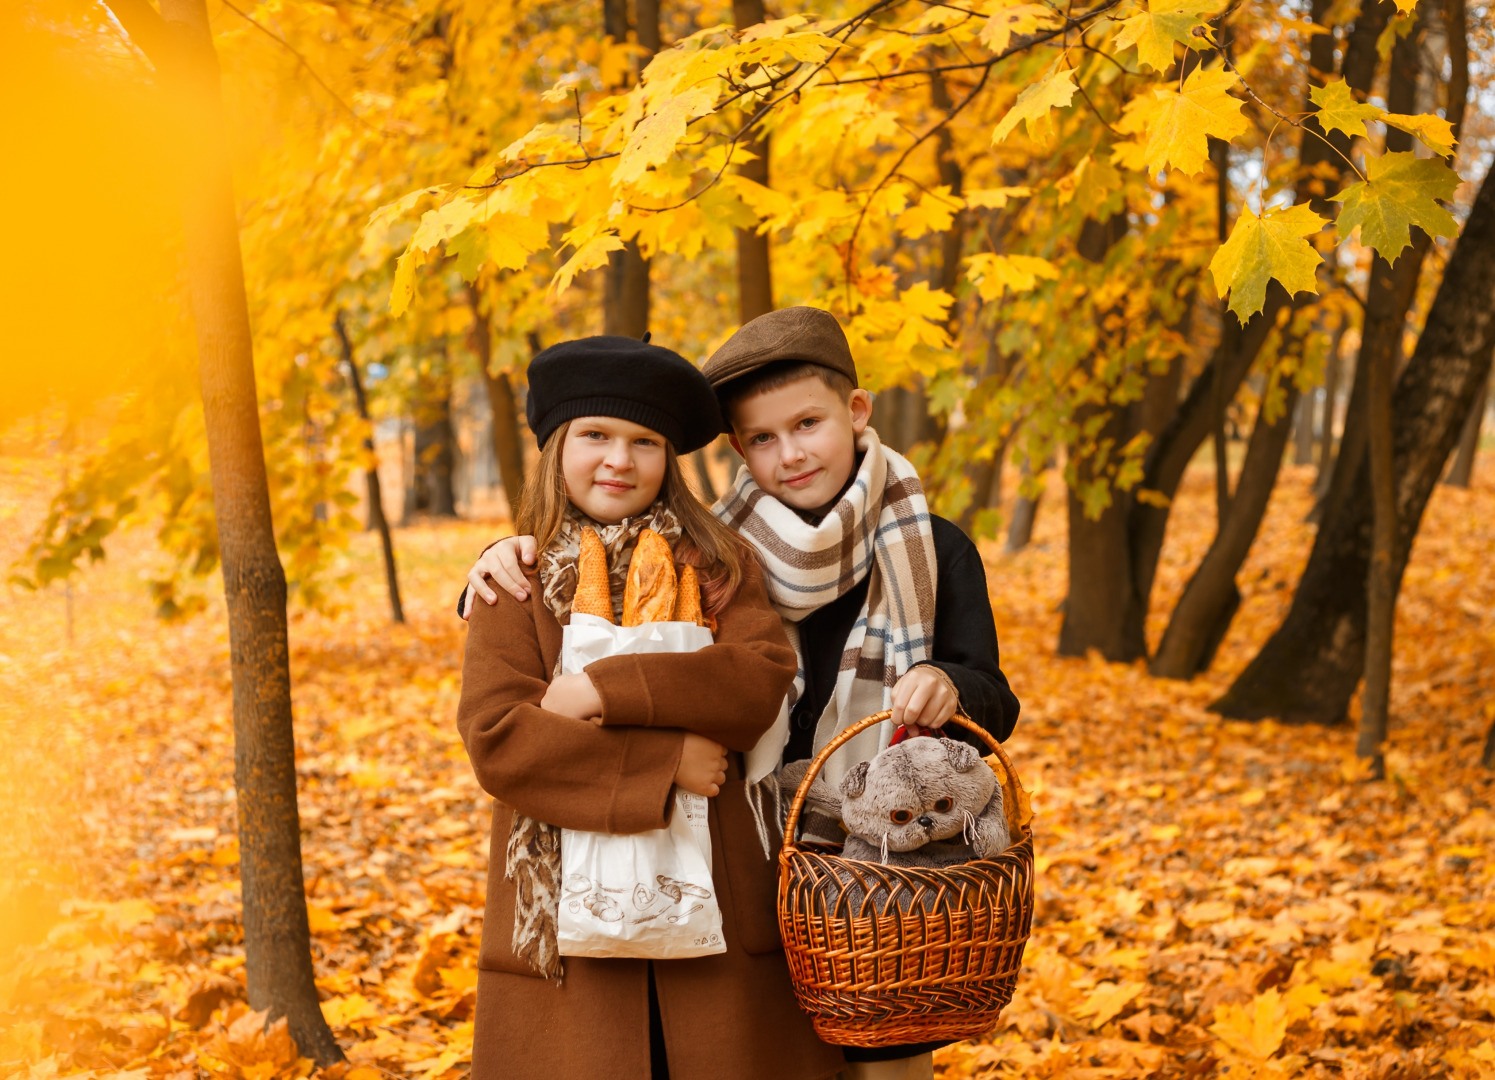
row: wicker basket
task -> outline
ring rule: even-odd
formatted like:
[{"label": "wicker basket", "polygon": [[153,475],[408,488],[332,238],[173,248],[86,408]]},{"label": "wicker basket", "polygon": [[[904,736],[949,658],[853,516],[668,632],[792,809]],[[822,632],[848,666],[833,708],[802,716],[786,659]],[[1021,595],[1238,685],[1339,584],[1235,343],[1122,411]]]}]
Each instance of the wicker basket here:
[{"label": "wicker basket", "polygon": [[[1014,834],[1014,844],[998,857],[937,869],[897,867],[841,858],[838,846],[801,842],[796,833],[809,786],[832,753],[853,736],[891,716],[884,712],[865,718],[839,734],[810,764],[790,807],[780,859],[777,904],[779,926],[796,994],[822,1040],[839,1045],[873,1047],[978,1037],[990,1031],[1011,998],[1030,931],[1033,908],[1033,846],[1030,826]],[[1017,775],[997,742],[975,723],[958,714],[950,721],[976,733],[990,746],[1012,779]],[[1015,805],[1015,782],[1003,785],[1008,807]]]}]

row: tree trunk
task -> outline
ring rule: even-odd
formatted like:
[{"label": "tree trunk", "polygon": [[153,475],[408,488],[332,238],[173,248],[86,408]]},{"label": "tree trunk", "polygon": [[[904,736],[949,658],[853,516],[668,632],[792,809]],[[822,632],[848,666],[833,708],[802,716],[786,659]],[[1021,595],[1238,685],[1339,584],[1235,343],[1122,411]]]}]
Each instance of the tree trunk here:
[{"label": "tree trunk", "polygon": [[453,448],[455,439],[451,416],[450,381],[444,378],[438,380],[425,400],[417,403],[414,440],[414,510],[439,517],[456,517],[456,511],[453,477],[455,462]]},{"label": "tree trunk", "polygon": [[[610,253],[604,284],[604,333],[639,339],[649,330],[650,306],[650,267],[635,239],[628,239],[621,250]],[[604,34],[619,42],[626,41],[629,29],[626,0],[603,0]],[[656,3],[653,7],[655,18],[654,26],[646,31],[640,24],[639,37],[640,45],[647,36],[658,40],[658,8]],[[641,9],[637,14],[644,15],[647,9]]]},{"label": "tree trunk", "polygon": [[1271,424],[1259,412],[1229,511],[1207,553],[1190,579],[1172,614],[1151,669],[1155,676],[1186,680],[1207,669],[1241,600],[1234,580],[1255,538],[1277,479],[1292,421],[1293,407],[1300,394],[1295,386],[1289,386],[1284,412]]},{"label": "tree trunk", "polygon": [[[1392,569],[1396,536],[1396,484],[1392,443],[1394,383],[1398,359],[1402,356],[1400,324],[1377,328],[1396,340],[1397,348],[1361,349],[1367,378],[1367,436],[1372,505],[1372,546],[1366,586],[1367,606],[1362,711],[1356,747],[1357,757],[1371,762],[1373,777],[1384,778],[1383,747],[1388,733],[1397,583]],[[1418,27],[1394,43],[1387,92],[1388,109],[1395,112],[1415,111],[1419,62],[1421,12]],[[1414,248],[1404,266],[1397,268],[1378,255],[1373,256],[1368,302],[1374,304],[1377,291],[1389,299],[1397,297],[1400,288],[1410,309],[1424,253]],[[1410,150],[1411,137],[1388,127],[1387,152]],[[1386,281],[1377,289],[1377,277]]]},{"label": "tree trunk", "polygon": [[[1067,498],[1069,531],[1068,550],[1069,584],[1057,651],[1060,656],[1083,656],[1093,648],[1108,660],[1126,662],[1145,656],[1144,618],[1130,575],[1126,524],[1127,500],[1114,493],[1111,505],[1096,519],[1087,518],[1082,502],[1071,486]],[[1109,417],[1096,440],[1113,439],[1118,446],[1126,442],[1127,410],[1093,405],[1082,408],[1075,422],[1083,428],[1089,415],[1109,408]],[[1077,483],[1083,484],[1095,478],[1093,458],[1087,457],[1073,462]]]},{"label": "tree trunk", "polygon": [[[736,230],[740,326],[774,309],[772,281],[770,237],[756,228],[741,228]],[[737,166],[739,175],[765,187],[770,186],[769,159],[771,142],[765,133],[742,141],[742,147],[756,157]],[[766,19],[764,0],[733,0],[734,23],[739,32]]]},{"label": "tree trunk", "polygon": [[1448,485],[1468,489],[1472,479],[1472,472],[1489,394],[1488,383],[1483,392],[1478,395],[1462,430],[1456,454],[1445,481]]},{"label": "tree trunk", "polygon": [[162,0],[160,16],[144,0],[110,0],[112,10],[163,77],[163,89],[177,109],[185,262],[199,355],[199,372],[229,627],[235,745],[235,772],[248,1000],[251,1008],[284,1017],[301,1052],[324,1066],[344,1057],[321,1014],[314,978],[301,858],[288,654],[285,577],[275,542],[259,421],[249,318],[218,64],[204,0]]},{"label": "tree trunk", "polygon": [[405,619],[399,590],[395,558],[389,525],[383,510],[381,489],[378,474],[372,424],[362,381],[346,326],[344,312],[338,311],[334,324],[341,346],[342,356],[354,394],[356,407],[360,417],[369,428],[364,440],[364,448],[370,462],[365,472],[368,504],[368,528],[377,530],[380,536],[392,619],[395,623],[404,623]]},{"label": "tree trunk", "polygon": [[[1039,493],[1030,498],[1020,492],[1015,498],[1006,542],[1004,548],[1005,554],[1014,554],[1026,548],[1030,544],[1042,493],[1041,489]],[[1025,459],[1020,470],[1024,481],[1032,475],[1031,464]]]},{"label": "tree trunk", "polygon": [[[1459,435],[1464,418],[1489,377],[1495,341],[1495,182],[1485,177],[1436,294],[1413,355],[1396,382],[1392,440],[1397,526],[1391,564],[1393,590],[1400,580],[1428,498]],[[1346,499],[1335,513],[1325,516],[1286,620],[1213,709],[1236,718],[1280,717],[1288,722],[1340,722],[1363,670],[1366,627],[1366,583],[1371,551],[1372,522],[1370,480],[1363,463],[1352,486],[1353,498]]]},{"label": "tree trunk", "polygon": [[1495,770],[1495,720],[1487,731],[1487,735],[1481,758],[1481,763],[1485,769]]},{"label": "tree trunk", "polygon": [[1301,466],[1312,464],[1314,459],[1315,432],[1314,428],[1315,412],[1314,394],[1300,396],[1294,415],[1294,465]]},{"label": "tree trunk", "polygon": [[1318,462],[1314,491],[1316,500],[1326,491],[1331,474],[1335,451],[1334,433],[1342,363],[1342,345],[1345,328],[1343,321],[1333,337],[1330,354],[1327,359],[1324,383],[1324,399],[1320,420]]},{"label": "tree trunk", "polygon": [[[467,284],[467,295],[473,320],[472,345],[482,373],[490,407],[493,450],[512,519],[517,512],[523,495],[524,475],[523,437],[518,417],[517,397],[509,373],[492,371],[492,336],[490,319],[482,304],[481,290],[474,284]],[[538,352],[538,338],[531,337],[532,352]]]}]

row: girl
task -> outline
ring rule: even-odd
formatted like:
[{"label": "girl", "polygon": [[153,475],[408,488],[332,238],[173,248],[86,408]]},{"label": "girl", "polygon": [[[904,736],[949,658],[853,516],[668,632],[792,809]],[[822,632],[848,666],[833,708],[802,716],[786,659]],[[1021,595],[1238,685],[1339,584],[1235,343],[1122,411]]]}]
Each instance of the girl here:
[{"label": "girl", "polygon": [[[692,365],[670,350],[621,337],[593,337],[545,349],[530,365],[527,421],[543,449],[516,516],[516,529],[537,537],[541,553],[524,602],[506,595],[471,612],[458,725],[479,782],[496,800],[476,1011],[473,1080],[602,1077],[624,1080],[807,1080],[833,1075],[843,1063],[839,1051],[820,1042],[793,997],[774,918],[774,867],[764,857],[742,788],[742,756],[772,724],[797,665],[746,545],[696,501],[683,480],[676,455],[702,447],[721,430],[720,412],[709,384]],[[555,923],[560,884],[559,838],[562,827],[625,834],[665,827],[674,785],[711,798],[712,873],[723,916],[726,953],[681,960],[561,958],[556,952]],[[578,538],[583,527],[595,527],[607,550],[616,606],[635,538],[647,526],[669,539],[678,560],[699,567],[705,614],[716,618],[715,644],[692,654],[623,655],[594,662],[581,674],[553,677],[575,586]]]}]

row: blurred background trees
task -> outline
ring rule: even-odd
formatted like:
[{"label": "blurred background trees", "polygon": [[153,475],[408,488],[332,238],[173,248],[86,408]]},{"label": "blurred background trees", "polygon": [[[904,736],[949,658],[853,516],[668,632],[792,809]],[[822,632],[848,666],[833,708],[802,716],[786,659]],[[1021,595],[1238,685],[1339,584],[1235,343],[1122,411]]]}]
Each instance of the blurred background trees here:
[{"label": "blurred background trees", "polygon": [[[885,440],[918,462],[937,510],[1018,551],[1038,513],[1067,518],[1071,585],[1058,651],[1148,664],[1157,676],[1185,679],[1208,667],[1240,601],[1235,582],[1287,454],[1320,471],[1319,535],[1288,621],[1217,707],[1232,716],[1339,722],[1364,674],[1370,566],[1381,566],[1384,620],[1433,483],[1468,484],[1488,400],[1492,298],[1481,233],[1492,138],[1492,13],[1484,0],[1234,5],[1116,0],[1066,12],[1043,4],[819,4],[813,22],[779,4],[336,1],[318,5],[232,5],[211,13],[221,59],[273,522],[293,604],[336,606],[349,533],[424,516],[504,517],[534,450],[522,421],[524,365],[537,349],[569,335],[643,332],[699,361],[744,320],[772,307],[806,302],[832,308],[847,326]],[[108,8],[79,2],[9,15],[32,58],[6,75],[41,104],[18,138],[38,150],[26,269],[10,266],[6,329],[19,355],[49,359],[17,368],[3,418],[69,438],[71,470],[18,578],[43,586],[102,556],[121,521],[153,521],[163,556],[152,590],[162,616],[191,614],[219,560],[201,401],[193,385],[187,277],[149,66]],[[1146,630],[1171,501],[1188,468],[1214,470],[1218,532],[1159,633]],[[1298,264],[1240,261],[1240,245],[1295,215],[1311,224],[1292,238]],[[698,456],[693,472],[708,494],[736,467],[724,443]],[[1388,409],[1371,415],[1371,373],[1380,370]],[[358,408],[348,365],[357,364],[367,409]]]}]

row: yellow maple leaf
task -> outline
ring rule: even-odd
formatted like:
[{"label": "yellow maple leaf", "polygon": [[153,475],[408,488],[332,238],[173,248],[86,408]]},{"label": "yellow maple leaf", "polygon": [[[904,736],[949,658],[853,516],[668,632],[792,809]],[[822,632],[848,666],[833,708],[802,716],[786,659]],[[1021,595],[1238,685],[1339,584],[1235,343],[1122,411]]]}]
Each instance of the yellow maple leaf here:
[{"label": "yellow maple leaf", "polygon": [[1216,252],[1209,266],[1218,293],[1223,296],[1229,291],[1229,308],[1242,322],[1263,308],[1267,283],[1275,278],[1292,294],[1302,291],[1317,292],[1316,271],[1321,259],[1305,238],[1320,230],[1326,221],[1303,203],[1286,208],[1269,209],[1259,218],[1245,206],[1226,243]]},{"label": "yellow maple leaf", "polygon": [[1229,1004],[1217,1006],[1214,1013],[1215,1021],[1209,1029],[1228,1047],[1258,1061],[1266,1061],[1282,1046],[1288,1026],[1288,1009],[1277,988],[1273,987],[1258,996],[1248,1005]]},{"label": "yellow maple leaf", "polygon": [[575,277],[579,274],[606,264],[610,253],[624,248],[624,241],[614,233],[608,233],[585,241],[557,271],[552,281],[553,294],[558,296],[569,288]]},{"label": "yellow maple leaf", "polygon": [[1053,135],[1052,109],[1068,106],[1077,90],[1072,71],[1066,69],[1051,69],[1048,74],[1022,91],[1011,108],[997,125],[992,136],[993,146],[1003,142],[1019,122],[1026,121],[1029,137],[1037,141],[1045,141]]},{"label": "yellow maple leaf", "polygon": [[340,997],[332,998],[322,1003],[322,1012],[328,1024],[335,1028],[343,1028],[374,1019],[380,1015],[380,1010],[376,1004],[360,993],[356,993]]},{"label": "yellow maple leaf", "polygon": [[1321,87],[1311,87],[1309,95],[1311,101],[1320,108],[1314,115],[1325,132],[1340,131],[1351,137],[1368,137],[1370,133],[1365,121],[1382,119],[1385,113],[1379,107],[1359,102],[1346,82],[1340,79]]},{"label": "yellow maple leaf", "polygon": [[1152,96],[1140,95],[1129,104],[1115,128],[1123,133],[1137,135],[1135,142],[1118,144],[1114,157],[1132,169],[1140,163],[1153,173],[1171,167],[1190,175],[1198,175],[1208,162],[1208,136],[1228,141],[1249,129],[1249,121],[1241,114],[1242,102],[1228,93],[1238,80],[1234,73],[1221,69],[1198,69],[1185,80],[1181,91],[1168,87],[1155,89]]},{"label": "yellow maple leaf", "polygon": [[[1213,0],[1152,0],[1144,12],[1120,21],[1121,29],[1115,41],[1116,48],[1137,47],[1138,61],[1157,71],[1162,71],[1172,66],[1174,59],[1174,44],[1178,43],[1195,50],[1202,50],[1213,44],[1208,25],[1201,16],[1216,9]],[[1201,27],[1206,31],[1200,35],[1194,32]]]},{"label": "yellow maple leaf", "polygon": [[1386,113],[1379,118],[1385,123],[1417,138],[1441,156],[1447,157],[1452,154],[1457,143],[1451,123],[1446,119],[1433,115],[1413,115]]},{"label": "yellow maple leaf", "polygon": [[981,43],[994,53],[1000,54],[1009,48],[1013,36],[1031,34],[1038,30],[1056,27],[1062,24],[1063,19],[1056,11],[1042,4],[1017,3],[998,8],[988,19],[980,33]]},{"label": "yellow maple leaf", "polygon": [[1008,291],[1021,292],[1034,288],[1040,279],[1057,280],[1060,272],[1049,261],[1035,256],[980,253],[967,259],[967,276],[978,288],[983,300],[991,301],[999,299]]},{"label": "yellow maple leaf", "polygon": [[1010,199],[1031,195],[1031,189],[1024,186],[1014,186],[977,190],[964,193],[964,197],[968,206],[978,208],[1001,209],[1005,207]]},{"label": "yellow maple leaf", "polygon": [[1076,1011],[1076,1015],[1090,1017],[1092,1029],[1098,1029],[1121,1012],[1128,1004],[1146,989],[1146,984],[1141,982],[1114,983],[1106,980],[1095,987]]},{"label": "yellow maple leaf", "polygon": [[645,116],[633,130],[621,155],[613,177],[614,184],[628,184],[640,178],[647,169],[668,159],[685,133],[689,121],[713,110],[717,94],[714,84],[697,87],[669,97],[652,112]]},{"label": "yellow maple leaf", "polygon": [[897,227],[907,238],[917,238],[929,232],[944,232],[950,228],[956,214],[962,209],[962,199],[952,194],[949,186],[943,185],[923,193],[918,202],[903,211],[896,220]]}]

